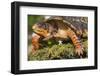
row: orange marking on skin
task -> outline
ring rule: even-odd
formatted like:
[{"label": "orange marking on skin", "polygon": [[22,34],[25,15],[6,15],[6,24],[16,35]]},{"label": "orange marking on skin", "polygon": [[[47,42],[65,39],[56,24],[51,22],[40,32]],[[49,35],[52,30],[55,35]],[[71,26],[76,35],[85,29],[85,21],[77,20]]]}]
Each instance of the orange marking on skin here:
[{"label": "orange marking on skin", "polygon": [[76,34],[70,29],[69,29],[67,33],[68,35],[71,39],[75,47],[76,51],[77,54],[78,52],[78,55],[82,54],[82,48],[81,43]]}]

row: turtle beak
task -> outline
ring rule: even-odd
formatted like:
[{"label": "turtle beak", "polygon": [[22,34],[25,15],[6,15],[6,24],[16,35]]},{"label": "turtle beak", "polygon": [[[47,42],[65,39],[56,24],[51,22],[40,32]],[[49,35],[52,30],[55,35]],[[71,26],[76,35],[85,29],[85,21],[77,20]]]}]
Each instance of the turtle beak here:
[{"label": "turtle beak", "polygon": [[33,31],[35,29],[35,25],[33,25],[32,27]]}]

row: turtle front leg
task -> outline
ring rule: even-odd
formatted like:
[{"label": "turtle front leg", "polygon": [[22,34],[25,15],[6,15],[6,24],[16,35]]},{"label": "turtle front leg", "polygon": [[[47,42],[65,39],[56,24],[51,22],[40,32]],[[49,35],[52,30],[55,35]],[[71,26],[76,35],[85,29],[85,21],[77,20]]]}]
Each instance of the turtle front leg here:
[{"label": "turtle front leg", "polygon": [[83,54],[83,47],[81,42],[73,30],[69,29],[68,28],[67,34],[69,37],[69,39],[70,37],[75,47],[75,52],[77,55],[81,57]]},{"label": "turtle front leg", "polygon": [[34,33],[32,35],[32,53],[34,53],[38,48],[39,50],[39,44],[40,46],[39,42],[40,36]]}]

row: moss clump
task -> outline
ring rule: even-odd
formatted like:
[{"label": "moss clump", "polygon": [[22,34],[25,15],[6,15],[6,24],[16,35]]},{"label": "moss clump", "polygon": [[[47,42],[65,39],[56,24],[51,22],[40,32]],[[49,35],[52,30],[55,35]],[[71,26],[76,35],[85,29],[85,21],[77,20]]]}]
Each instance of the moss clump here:
[{"label": "moss clump", "polygon": [[[52,41],[51,43],[50,40],[48,45],[51,45],[49,46],[47,46],[36,51],[37,52],[33,55],[31,51],[28,56],[28,60],[48,60],[61,59],[72,59],[79,58],[75,53],[75,49],[73,45],[71,44],[73,43],[61,44],[62,45],[55,44],[51,46],[52,43]],[[87,44],[87,40],[83,40],[85,41],[82,43],[84,46],[84,56],[83,54],[82,58],[86,58],[87,56],[87,51],[88,49]]]}]

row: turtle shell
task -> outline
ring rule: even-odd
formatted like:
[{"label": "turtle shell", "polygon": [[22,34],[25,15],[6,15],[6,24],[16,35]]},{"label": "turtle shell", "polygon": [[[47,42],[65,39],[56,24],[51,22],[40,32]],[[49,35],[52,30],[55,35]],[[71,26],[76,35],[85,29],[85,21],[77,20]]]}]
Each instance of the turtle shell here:
[{"label": "turtle shell", "polygon": [[65,16],[67,17],[63,16],[52,16],[46,20],[50,20],[55,19],[57,20],[61,20],[65,23],[66,23],[68,27],[70,27],[74,32],[75,30],[75,33],[79,36],[83,36],[83,34],[87,34],[87,32],[88,26],[87,28],[88,18],[86,17],[77,17]]}]

